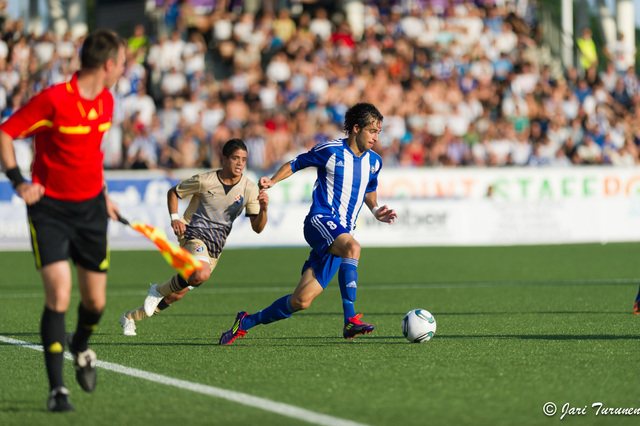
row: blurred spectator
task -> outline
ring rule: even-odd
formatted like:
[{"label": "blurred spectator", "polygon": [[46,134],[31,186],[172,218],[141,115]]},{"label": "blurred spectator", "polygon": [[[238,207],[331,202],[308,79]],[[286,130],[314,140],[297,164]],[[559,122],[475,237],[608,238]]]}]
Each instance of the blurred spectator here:
[{"label": "blurred spectator", "polygon": [[66,31],[61,39],[57,42],[56,49],[58,57],[62,60],[66,62],[70,62],[76,53],[76,46],[73,40],[71,31]]},{"label": "blurred spectator", "polygon": [[612,63],[613,63],[617,73],[624,74],[627,70],[630,67],[635,63],[636,47],[627,45],[624,41],[624,33],[618,33],[616,40],[603,47],[603,52]]},{"label": "blurred spectator", "polygon": [[598,164],[602,162],[602,148],[597,144],[595,142],[593,138],[590,134],[585,134],[585,136],[582,143],[578,145],[577,150],[577,154],[581,161],[585,164]]},{"label": "blurred spectator", "polygon": [[177,109],[175,99],[170,96],[166,96],[163,101],[163,107],[158,112],[158,117],[159,125],[166,139],[171,139],[178,129],[178,126],[181,119],[180,111]]},{"label": "blurred spectator", "polygon": [[105,169],[118,169],[122,167],[124,158],[123,151],[123,140],[124,136],[123,129],[123,124],[125,120],[125,114],[123,104],[123,97],[114,89],[111,90],[114,97],[114,108],[111,126],[105,134],[102,147],[104,155],[103,162]]},{"label": "blurred spectator", "polygon": [[125,65],[125,70],[121,79],[123,83],[122,90],[128,89],[128,92],[121,93],[125,96],[132,94],[138,93],[141,86],[146,86],[146,80],[147,72],[143,65],[138,62],[134,52],[128,52]]},{"label": "blurred spectator", "polygon": [[315,13],[309,25],[309,31],[316,36],[319,40],[323,42],[329,40],[333,32],[333,26],[331,22],[328,18],[327,10],[323,8],[317,8]]},{"label": "blurred spectator", "polygon": [[[184,52],[185,42],[182,38],[179,30],[175,30],[171,33],[170,38],[163,46],[163,55],[167,58],[166,60],[168,63],[169,67],[174,67],[178,70],[182,71],[183,69],[182,53]],[[167,68],[163,68],[164,71],[168,70]]]},{"label": "blurred spectator", "polygon": [[181,117],[185,122],[189,126],[194,126],[198,125],[201,121],[201,114],[205,107],[205,103],[200,98],[198,92],[192,92],[187,100],[182,103],[181,110]]},{"label": "blurred spectator", "polygon": [[198,32],[193,32],[189,37],[188,42],[184,44],[184,49],[182,53],[182,58],[184,65],[184,70],[187,80],[191,80],[196,73],[205,73],[205,62],[206,44],[202,35]]},{"label": "blurred spectator", "polygon": [[134,27],[133,33],[128,39],[128,48],[129,52],[133,55],[136,61],[140,64],[144,62],[147,52],[148,42],[148,38],[145,32],[145,28],[143,24],[139,24]]},{"label": "blurred spectator", "polygon": [[533,146],[533,151],[530,156],[528,160],[527,165],[534,167],[538,167],[550,165],[549,159],[541,153],[542,148],[542,144],[539,143]]},{"label": "blurred spectator", "polygon": [[273,22],[272,27],[274,36],[278,39],[281,44],[285,44],[290,41],[293,36],[296,32],[296,24],[291,17],[291,13],[287,8],[283,8],[278,11],[277,18]]},{"label": "blurred spectator", "polygon": [[169,71],[161,78],[160,87],[163,96],[176,97],[180,97],[185,96],[188,92],[188,82],[185,74],[181,72],[174,66],[172,66]]},{"label": "blurred spectator", "polygon": [[156,139],[153,134],[149,131],[149,127],[141,122],[136,122],[135,127],[136,135],[126,151],[126,167],[134,169],[152,169],[157,167],[158,144]]},{"label": "blurred spectator", "polygon": [[578,61],[583,73],[592,67],[597,67],[598,63],[598,59],[596,45],[592,38],[592,32],[589,27],[585,27],[582,31],[581,36],[578,38],[576,43],[578,48],[579,56]]},{"label": "blurred spectator", "polygon": [[123,107],[125,115],[129,120],[134,117],[137,121],[146,127],[150,126],[154,115],[156,114],[156,107],[152,98],[147,94],[145,85],[140,85],[138,92],[131,94],[123,98]]},{"label": "blurred spectator", "polygon": [[12,46],[11,60],[12,64],[17,67],[17,71],[21,74],[26,73],[27,67],[29,63],[31,52],[30,46],[28,44],[27,36],[23,35],[20,35],[16,43]]},{"label": "blurred spectator", "polygon": [[268,65],[265,71],[266,77],[279,83],[283,83],[291,78],[291,69],[286,56],[285,52],[278,52],[272,59]]}]

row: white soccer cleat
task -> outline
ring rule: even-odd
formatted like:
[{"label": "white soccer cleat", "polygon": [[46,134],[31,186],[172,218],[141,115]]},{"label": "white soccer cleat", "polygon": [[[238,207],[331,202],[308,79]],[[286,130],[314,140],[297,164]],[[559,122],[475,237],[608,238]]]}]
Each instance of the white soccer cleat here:
[{"label": "white soccer cleat", "polygon": [[135,321],[132,319],[126,317],[126,313],[125,315],[124,313],[119,322],[123,328],[123,335],[126,336],[135,336],[137,335],[135,329],[136,331]]},{"label": "white soccer cleat", "polygon": [[156,288],[158,284],[154,284],[150,286],[147,297],[146,296],[143,306],[146,314],[149,318],[155,313],[155,309],[164,297],[163,295],[158,292]]}]

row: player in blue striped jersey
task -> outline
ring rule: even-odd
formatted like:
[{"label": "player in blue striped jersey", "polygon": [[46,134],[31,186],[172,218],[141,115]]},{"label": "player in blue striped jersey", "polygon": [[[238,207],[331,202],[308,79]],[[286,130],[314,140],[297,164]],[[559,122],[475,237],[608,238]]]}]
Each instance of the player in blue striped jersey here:
[{"label": "player in blue striped jersey", "polygon": [[312,250],[302,269],[302,275],[296,288],[292,294],[279,298],[266,308],[252,315],[242,311],[238,313],[232,328],[223,333],[219,341],[220,344],[230,344],[238,337],[243,337],[249,329],[258,324],[266,324],[290,317],[295,312],[308,308],[313,300],[321,293],[337,272],[342,299],[344,316],[343,337],[352,338],[359,334],[370,333],[374,327],[361,321],[362,314],[356,315],[354,305],[357,288],[357,269],[361,245],[352,237],[358,215],[364,202],[379,221],[391,224],[398,217],[394,211],[386,206],[379,207],[377,201],[377,180],[381,167],[381,157],[371,149],[377,141],[381,128],[383,117],[376,107],[367,103],[358,103],[348,110],[345,116],[344,130],[348,137],[321,143],[282,166],[272,178],[262,177],[259,185],[264,191],[303,168],[317,167],[317,177],[312,196],[313,202],[304,224],[304,236]]}]

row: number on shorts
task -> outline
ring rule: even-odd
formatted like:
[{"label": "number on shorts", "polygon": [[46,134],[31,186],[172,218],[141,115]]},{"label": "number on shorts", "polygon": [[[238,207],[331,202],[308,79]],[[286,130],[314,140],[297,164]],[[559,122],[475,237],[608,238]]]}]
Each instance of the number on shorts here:
[{"label": "number on shorts", "polygon": [[327,225],[331,230],[335,230],[337,227],[337,225],[332,221],[327,221]]}]

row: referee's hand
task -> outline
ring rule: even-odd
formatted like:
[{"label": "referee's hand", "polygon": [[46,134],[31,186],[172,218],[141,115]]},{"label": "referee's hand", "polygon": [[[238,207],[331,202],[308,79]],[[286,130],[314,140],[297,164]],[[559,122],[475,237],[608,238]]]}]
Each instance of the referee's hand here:
[{"label": "referee's hand", "polygon": [[16,193],[24,200],[27,205],[32,205],[36,203],[41,199],[44,194],[44,186],[38,183],[21,182],[15,189]]},{"label": "referee's hand", "polygon": [[108,215],[112,220],[117,221],[118,221],[119,209],[117,205],[110,198],[106,192],[105,193],[105,198],[107,211]]}]

